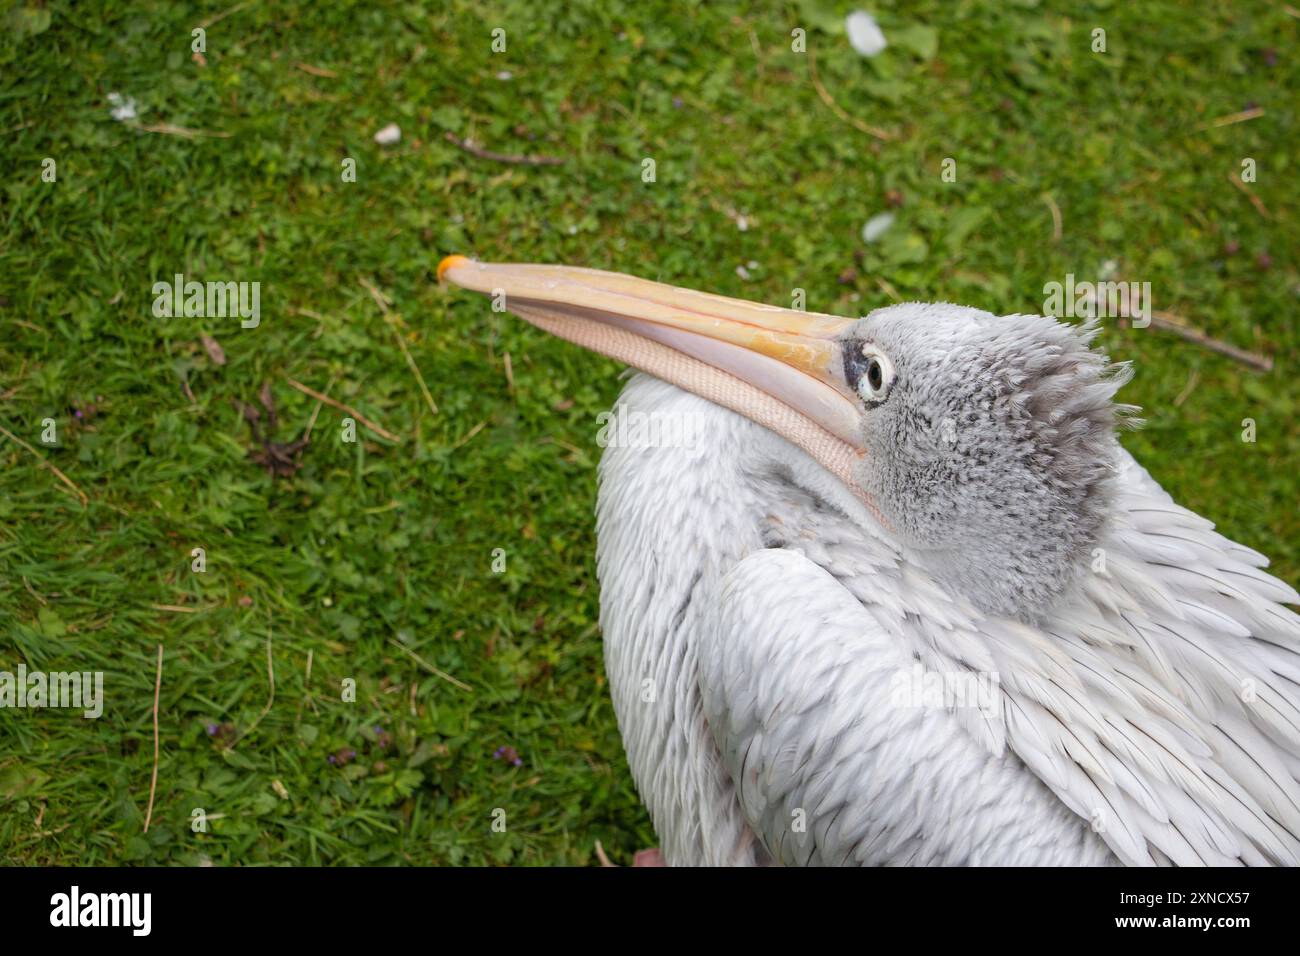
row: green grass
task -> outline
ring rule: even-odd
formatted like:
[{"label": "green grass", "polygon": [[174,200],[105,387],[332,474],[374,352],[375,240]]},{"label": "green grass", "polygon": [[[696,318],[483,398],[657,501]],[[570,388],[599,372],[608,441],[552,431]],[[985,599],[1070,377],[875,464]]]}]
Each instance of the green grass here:
[{"label": "green grass", "polygon": [[[803,287],[811,310],[858,314],[898,298],[947,299],[1001,312],[1041,310],[1044,282],[1094,277],[1105,260],[1212,336],[1277,357],[1265,375],[1160,331],[1105,327],[1104,346],[1138,370],[1124,397],[1143,406],[1149,425],[1124,441],[1174,496],[1273,559],[1276,574],[1300,584],[1297,502],[1297,103],[1296,19],[1280,4],[948,2],[870,4],[895,44],[871,63],[850,51],[840,25],[850,4],[595,2],[244,4],[207,28],[206,66],[190,58],[191,29],[227,5],[187,14],[171,3],[29,3],[4,13],[0,44],[0,423],[37,452],[0,435],[0,669],[104,670],[107,708],[98,721],[55,710],[0,710],[0,856],[10,863],[592,864],[597,838],[618,862],[656,841],[628,774],[602,675],[593,552],[597,416],[618,394],[617,368],[434,282],[440,255],[579,263],[780,304]],[[283,444],[300,436],[317,405],[289,377],[351,405],[404,440],[341,441],[343,412],[323,406],[295,473],[272,477],[249,457],[257,447],[239,409],[270,383]],[[194,278],[261,282],[262,325],[245,331],[235,319],[153,318],[151,285],[178,272]],[[789,35],[803,26],[822,82],[845,112],[894,135],[882,141],[855,128],[823,104]],[[556,155],[564,166],[522,167],[474,158],[443,138],[448,131],[504,153]],[[157,794],[150,831],[142,832],[153,764],[152,706],[157,645],[164,645]],[[110,118],[109,92],[135,98],[140,121],[218,133],[194,138],[137,130]],[[898,220],[882,242],[864,247],[860,227],[894,201]],[[1252,156],[1266,219],[1228,179]],[[397,342],[400,334],[438,406],[432,413]],[[402,142],[386,149],[371,138],[387,122],[401,124]],[[1254,102],[1264,116],[1203,129]],[[195,807],[219,816],[199,835],[189,829]],[[209,359],[199,335],[219,340],[228,363]],[[392,298],[386,320],[361,280]],[[1107,54],[1090,52],[1092,28],[1107,29]],[[206,548],[207,573],[191,572],[191,548]],[[37,457],[85,491],[85,506]],[[473,688],[467,692],[432,673],[411,654]],[[940,180],[944,157],[957,160],[957,183]],[[1241,442],[1242,419],[1257,421],[1257,442]],[[506,29],[507,52],[491,52],[493,28]],[[57,182],[41,182],[43,158],[57,161]],[[56,421],[57,445],[40,441],[45,418]],[[340,701],[343,679],[356,680],[356,703]],[[657,182],[642,182],[642,159],[655,159]],[[357,182],[340,181],[346,157],[356,159]],[[506,810],[507,832],[492,832],[493,809]],[[1062,213],[1057,242],[1046,193]],[[492,755],[513,746],[520,767]]]}]

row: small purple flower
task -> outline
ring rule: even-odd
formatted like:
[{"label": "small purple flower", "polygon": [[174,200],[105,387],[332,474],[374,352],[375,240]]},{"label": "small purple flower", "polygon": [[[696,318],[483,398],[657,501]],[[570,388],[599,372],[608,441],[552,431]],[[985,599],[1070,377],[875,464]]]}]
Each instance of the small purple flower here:
[{"label": "small purple flower", "polygon": [[330,754],[327,759],[329,764],[333,765],[337,764],[337,759],[334,754]]},{"label": "small purple flower", "polygon": [[493,754],[493,759],[501,759],[515,766],[520,766],[522,762],[517,751],[513,746],[503,745],[496,750]]},{"label": "small purple flower", "polygon": [[205,726],[206,733],[210,736],[215,736],[219,730],[219,726],[214,723],[210,723]]},{"label": "small purple flower", "polygon": [[79,419],[83,418],[83,413],[81,409],[74,409],[74,416]]},{"label": "small purple flower", "polygon": [[522,765],[522,758],[516,757],[512,762],[514,766],[518,767]]}]

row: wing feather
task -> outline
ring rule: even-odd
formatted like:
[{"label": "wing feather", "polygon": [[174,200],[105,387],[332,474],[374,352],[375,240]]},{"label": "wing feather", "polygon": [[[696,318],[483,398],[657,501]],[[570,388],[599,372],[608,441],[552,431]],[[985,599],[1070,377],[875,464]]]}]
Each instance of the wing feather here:
[{"label": "wing feather", "polygon": [[[762,550],[744,559],[724,577],[713,620],[699,645],[699,678],[704,712],[748,824],[775,859],[788,864],[889,863],[1103,863],[1111,856],[1104,845],[1017,757],[996,745],[1004,724],[1004,697],[994,692],[987,714],[974,707],[953,708],[900,697],[932,638],[923,636],[915,606],[891,616],[887,605],[869,600],[860,575],[854,575],[855,589],[792,550]],[[969,633],[956,642],[959,648],[992,665],[1000,651]],[[1048,755],[1054,741],[1043,736],[1043,760],[1056,760],[1063,772],[1075,765],[1069,757]],[[1071,743],[1081,757],[1099,758],[1091,738]],[[1054,701],[1070,696],[1045,682],[1038,690]],[[1024,645],[1012,644],[1015,654],[1030,655]],[[781,600],[791,592],[800,595],[798,603]],[[967,728],[985,725],[977,737]]]}]

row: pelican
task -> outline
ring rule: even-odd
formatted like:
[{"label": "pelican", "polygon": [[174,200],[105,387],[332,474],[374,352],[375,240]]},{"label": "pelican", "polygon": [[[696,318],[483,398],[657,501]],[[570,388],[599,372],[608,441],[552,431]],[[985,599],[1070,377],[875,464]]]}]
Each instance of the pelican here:
[{"label": "pelican", "polygon": [[606,671],[630,767],[669,865],[1290,865],[1300,859],[1300,620],[1295,589],[1264,572],[1265,557],[1216,533],[1211,522],[1178,505],[1116,441],[1136,410],[1113,399],[1132,371],[1096,349],[1097,324],[1068,325],[1037,315],[1003,315],[947,304],[898,303],[856,320],[766,306],[602,271],[554,265],[491,264],[451,255],[438,264],[438,278],[494,297],[539,329],[638,369],[618,398],[612,423],[687,422],[693,427],[646,432],[657,440],[606,442],[595,519]]}]

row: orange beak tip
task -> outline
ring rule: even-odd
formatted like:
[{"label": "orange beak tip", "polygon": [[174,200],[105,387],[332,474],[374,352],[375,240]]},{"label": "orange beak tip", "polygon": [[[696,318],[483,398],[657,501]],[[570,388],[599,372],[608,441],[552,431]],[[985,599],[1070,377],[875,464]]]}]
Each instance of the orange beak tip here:
[{"label": "orange beak tip", "polygon": [[438,265],[436,270],[437,280],[441,283],[447,270],[471,262],[465,255],[453,254],[443,258]]}]

